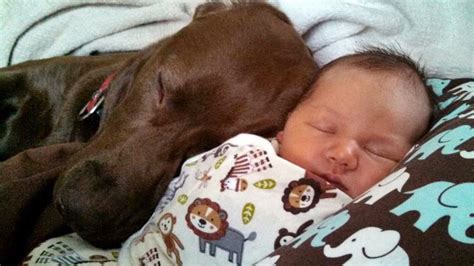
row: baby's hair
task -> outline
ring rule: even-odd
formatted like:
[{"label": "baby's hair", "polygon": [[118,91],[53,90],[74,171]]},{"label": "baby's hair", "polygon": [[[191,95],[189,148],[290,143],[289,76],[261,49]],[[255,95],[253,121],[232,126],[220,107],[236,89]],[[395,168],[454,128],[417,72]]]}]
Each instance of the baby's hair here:
[{"label": "baby's hair", "polygon": [[425,77],[423,68],[416,62],[407,55],[397,49],[391,48],[367,46],[356,51],[355,53],[338,58],[323,66],[317,74],[312,85],[308,92],[304,95],[300,101],[300,103],[306,100],[312,93],[317,85],[319,79],[328,71],[337,65],[346,64],[361,68],[370,71],[379,72],[391,72],[396,73],[414,85],[421,83],[425,92],[427,93],[430,101],[430,109],[435,110],[434,94],[425,86],[424,81]]},{"label": "baby's hair", "polygon": [[[353,54],[347,56],[341,57],[341,61],[349,61],[349,63],[368,70],[381,71],[401,71],[401,72],[409,70],[411,73],[416,75],[412,78],[418,77],[422,82],[425,78],[424,69],[416,62],[407,55],[400,51],[394,48],[388,48],[368,46],[358,50]],[[336,64],[339,59],[338,59],[328,64],[329,69],[332,63]]]}]

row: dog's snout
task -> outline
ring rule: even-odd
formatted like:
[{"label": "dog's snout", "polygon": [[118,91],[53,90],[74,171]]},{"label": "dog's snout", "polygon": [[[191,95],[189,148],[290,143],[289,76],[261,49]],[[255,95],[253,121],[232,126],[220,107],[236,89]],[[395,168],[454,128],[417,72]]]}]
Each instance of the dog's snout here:
[{"label": "dog's snout", "polygon": [[101,165],[98,161],[94,160],[87,160],[82,162],[75,165],[66,175],[70,177],[87,176],[94,176],[98,175]]},{"label": "dog's snout", "polygon": [[[55,205],[58,211],[69,226],[82,237],[97,246],[110,248],[115,244],[122,242],[142,224],[145,222],[140,215],[143,210],[149,212],[152,207],[143,202],[130,202],[131,192],[117,181],[118,177],[114,175],[109,165],[105,162],[98,159],[90,159],[82,162],[79,162],[64,173],[60,178],[56,184],[54,196]],[[116,230],[118,223],[125,220],[131,223],[129,227]],[[129,216],[134,213],[139,214],[139,218]],[[146,192],[141,192],[142,196]],[[105,202],[114,204],[104,204]]]},{"label": "dog's snout", "polygon": [[73,221],[84,218],[88,212],[84,207],[89,205],[96,206],[103,198],[104,190],[106,187],[110,187],[110,183],[105,184],[106,177],[100,176],[101,163],[93,160],[87,160],[76,165],[60,177],[55,188],[55,206],[66,221]]},{"label": "dog's snout", "polygon": [[[67,171],[59,178],[55,188],[57,194],[61,193],[68,190],[89,186],[88,182],[89,183],[97,177],[98,168],[99,168],[97,163],[93,161],[85,161],[74,166],[74,167]],[[63,209],[67,204],[68,199],[61,197],[59,201],[59,198],[56,203],[58,207],[62,206]],[[80,194],[79,192],[74,194]]]}]

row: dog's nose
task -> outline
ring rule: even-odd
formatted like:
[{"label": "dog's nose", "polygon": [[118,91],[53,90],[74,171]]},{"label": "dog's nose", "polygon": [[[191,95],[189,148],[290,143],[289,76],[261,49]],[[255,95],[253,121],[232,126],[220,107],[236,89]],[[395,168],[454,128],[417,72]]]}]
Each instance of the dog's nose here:
[{"label": "dog's nose", "polygon": [[[139,195],[132,194],[130,189],[124,188],[122,183],[117,182],[118,179],[102,161],[96,160],[87,160],[78,163],[67,171],[61,176],[56,184],[54,196],[55,205],[65,222],[76,232],[83,238],[94,245],[104,248],[109,248],[114,247],[124,241],[144,223],[146,222],[147,216],[143,213],[151,213],[155,204],[150,204],[149,191],[140,191]],[[117,230],[119,222],[126,225]]]},{"label": "dog's nose", "polygon": [[55,188],[54,202],[57,209],[67,224],[72,227],[76,231],[80,232],[84,229],[84,225],[89,228],[101,228],[103,220],[107,220],[107,213],[114,213],[113,205],[108,206],[110,210],[105,207],[103,203],[108,200],[110,190],[114,190],[115,188],[110,176],[105,175],[101,175],[102,164],[97,161],[89,160],[77,164],[72,168],[64,173],[59,179]]},{"label": "dog's nose", "polygon": [[82,214],[87,212],[82,207],[84,202],[95,201],[94,197],[103,193],[99,189],[95,189],[95,193],[91,195],[88,193],[81,193],[81,191],[89,191],[93,188],[98,188],[102,185],[106,185],[101,182],[102,179],[98,175],[100,165],[94,161],[85,161],[74,166],[70,171],[66,171],[59,179],[56,185],[54,202],[57,209],[66,221],[74,221],[78,219],[83,219]]}]

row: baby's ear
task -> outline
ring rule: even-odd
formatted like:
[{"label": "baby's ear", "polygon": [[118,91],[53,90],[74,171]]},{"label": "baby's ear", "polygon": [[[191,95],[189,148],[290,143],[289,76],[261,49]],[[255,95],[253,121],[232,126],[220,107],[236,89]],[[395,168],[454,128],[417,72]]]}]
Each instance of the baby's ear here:
[{"label": "baby's ear", "polygon": [[281,144],[283,139],[284,132],[283,131],[279,131],[276,136],[278,143]]}]

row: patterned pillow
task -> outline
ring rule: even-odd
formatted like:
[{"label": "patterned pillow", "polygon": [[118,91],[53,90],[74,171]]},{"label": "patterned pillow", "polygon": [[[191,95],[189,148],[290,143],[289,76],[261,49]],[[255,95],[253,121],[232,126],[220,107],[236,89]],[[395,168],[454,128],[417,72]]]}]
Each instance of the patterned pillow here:
[{"label": "patterned pillow", "polygon": [[282,265],[368,265],[381,264],[406,265],[474,265],[474,79],[445,80],[441,79],[428,79],[427,84],[434,92],[440,110],[436,115],[432,128],[406,157],[393,173],[341,210],[320,223],[308,228],[288,245],[280,248],[260,261],[261,265],[275,264]]}]

